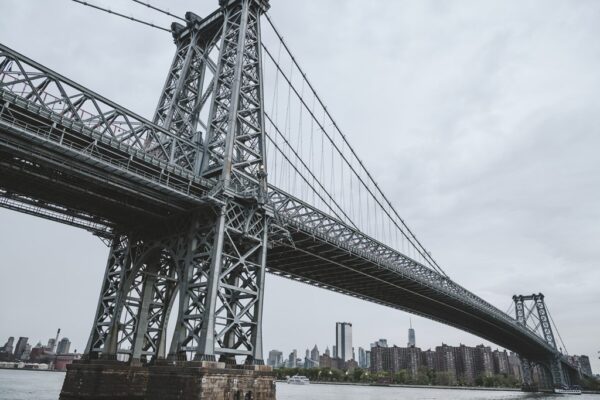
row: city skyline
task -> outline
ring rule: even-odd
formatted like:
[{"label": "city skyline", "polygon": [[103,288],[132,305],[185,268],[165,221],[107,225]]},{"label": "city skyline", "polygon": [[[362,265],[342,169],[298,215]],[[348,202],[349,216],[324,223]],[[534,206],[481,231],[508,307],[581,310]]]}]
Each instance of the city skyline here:
[{"label": "city skyline", "polygon": [[[389,344],[386,338],[380,338],[370,344],[369,349],[351,347],[352,359],[345,358],[347,351],[340,351],[336,353],[337,349],[347,347],[344,339],[352,341],[352,322],[336,322],[335,327],[336,343],[333,356],[330,356],[329,349],[320,354],[316,343],[312,349],[306,348],[304,359],[298,357],[298,349],[292,350],[287,359],[283,357],[283,351],[274,349],[269,351],[267,365],[276,368],[330,368],[351,371],[356,368],[365,369],[375,374],[380,372],[393,373],[404,373],[409,382],[421,384],[431,384],[432,380],[441,385],[481,386],[489,384],[519,386],[523,381],[525,374],[520,356],[513,352],[481,344],[474,346],[467,346],[461,343],[457,346],[443,342],[434,348],[422,349],[416,345],[416,332],[409,320],[408,341],[406,347]],[[589,356],[584,354],[568,356],[569,362],[576,367],[579,372],[589,376],[593,375]],[[539,366],[531,365],[534,382],[543,382],[545,378],[542,370]],[[350,327],[349,333],[345,330]]]},{"label": "city skyline", "polygon": [[[478,118],[495,118],[479,109],[457,110],[449,106],[459,117],[451,117],[435,98],[439,93],[421,78],[412,83],[397,107],[407,107],[402,125],[396,129],[407,142],[388,140],[384,155],[366,150],[365,161],[374,166],[383,183],[415,226],[452,277],[504,310],[513,294],[543,291],[570,352],[591,354],[594,370],[599,371],[597,356],[600,327],[587,319],[598,307],[598,295],[592,284],[600,280],[591,260],[597,259],[595,240],[598,230],[585,221],[594,220],[598,207],[584,200],[594,197],[595,178],[588,178],[597,165],[584,150],[595,146],[580,138],[589,130],[585,121],[573,125],[574,135],[587,143],[578,148],[577,141],[544,141],[537,159],[558,179],[546,182],[521,154],[540,138],[537,132],[547,125],[561,125],[535,118],[535,110],[528,107],[520,119],[508,122],[510,129],[498,126],[501,132],[491,137],[472,136],[474,128],[483,129]],[[84,349],[96,303],[107,250],[99,240],[81,231],[0,209],[0,240],[6,245],[7,261],[0,269],[0,274],[22,284],[7,288],[2,297],[1,320],[18,327],[12,333],[7,323],[0,326],[1,337],[16,336],[51,337],[54,331],[46,326],[33,333],[36,323],[45,326],[51,317],[70,329],[76,349]],[[41,43],[15,34],[32,16],[26,6],[11,2],[2,11],[7,17],[0,31],[10,46],[113,99],[150,116],[174,49],[170,39],[108,18],[97,18],[91,23],[86,11],[67,6],[64,14],[56,16],[58,26],[72,24],[74,30],[85,32],[80,38],[59,30],[53,34],[72,40],[63,59],[44,38],[48,9],[42,4],[34,14]],[[330,330],[329,321],[350,320],[355,323],[354,348],[367,345],[379,334],[398,344],[407,343],[404,321],[408,314],[269,276],[265,306],[265,350],[298,340],[301,329],[308,346],[331,347],[334,340],[321,338]],[[339,101],[336,114],[346,127],[356,127],[348,133],[351,139],[366,149],[369,140],[360,135],[369,129],[374,136],[394,123],[389,118],[373,128],[352,116],[370,109],[373,116],[381,113],[362,102],[355,104],[341,103],[344,97],[356,97],[345,91],[347,77],[336,80],[318,70],[330,66],[341,69],[351,50],[342,47],[340,57],[325,58],[309,55],[313,49],[302,43],[303,31],[292,17],[302,20],[339,10],[339,19],[330,23],[339,29],[361,14],[374,12],[367,4],[358,11],[329,2],[322,6],[329,10],[315,13],[317,5],[310,2],[304,7],[277,4],[272,11],[280,22],[291,25],[286,33],[326,97]],[[413,322],[423,328],[416,344],[424,348],[436,346],[435,332],[455,343],[478,344],[481,340],[468,334],[415,316]],[[431,159],[437,152],[422,141],[440,141],[436,147],[458,149],[457,145],[471,138],[478,144],[457,161],[430,165],[440,176],[425,172],[417,176],[409,165],[423,166],[419,159]],[[524,57],[514,37],[488,36],[478,49],[455,47],[435,60],[444,63],[446,54],[455,54],[459,63],[486,56],[476,52],[489,47]],[[411,110],[426,108],[433,111],[437,108],[451,127],[467,124],[471,129],[467,134],[455,129],[447,138],[435,133],[446,129],[444,125],[428,125],[419,119],[410,119]],[[415,54],[410,44],[403,43],[415,63],[397,63],[406,59],[386,59],[389,64],[402,65],[401,79],[389,85],[403,85],[432,61]],[[550,22],[559,20],[562,12],[580,21],[582,36],[598,32],[588,25],[584,6],[571,10],[545,11]],[[572,158],[574,187],[566,183],[560,166],[549,161],[556,150],[565,147]],[[560,110],[540,97],[526,100],[576,120],[578,110],[589,110],[575,100]],[[416,15],[431,25],[437,21],[433,11],[386,5],[387,15]],[[450,66],[438,83],[455,93],[466,84]],[[464,94],[469,105],[493,102],[494,87],[485,86],[482,94],[474,90]],[[504,176],[481,158],[521,165],[525,173]],[[132,64],[133,53],[149,68],[128,73],[122,81],[108,82],[108,78]],[[536,54],[529,64],[509,64],[512,69],[541,67],[549,60],[560,62],[547,53]],[[543,201],[556,183],[564,193],[585,193],[584,198],[555,198],[549,204]],[[397,182],[428,181],[408,196],[393,191]],[[114,59],[102,61],[103,72],[93,75],[87,73],[96,66],[95,52],[116,51]],[[420,29],[410,24],[406,31],[392,31],[397,39],[413,33],[427,46],[432,44]],[[559,36],[552,28],[537,20],[532,29],[545,38]],[[481,184],[483,175],[469,173],[481,166],[486,181],[504,188],[487,198],[488,184]],[[135,44],[140,42],[140,32],[157,44],[153,51],[142,52]],[[598,106],[582,85],[594,86],[573,78],[581,91],[581,102]],[[387,36],[384,22],[378,26],[360,27],[365,34]],[[589,236],[576,243],[564,239],[565,232],[587,232]],[[542,68],[533,89],[555,76]],[[548,221],[536,211],[540,207],[547,215],[559,208],[561,216]],[[567,65],[572,75],[584,75],[585,65]],[[481,9],[461,10],[470,24]],[[540,39],[520,30],[526,44],[535,45]],[[383,88],[382,81],[363,81],[358,86]],[[360,40],[354,50],[375,57]],[[40,311],[39,321],[24,321],[24,315]],[[556,47],[568,52],[566,39],[557,37]],[[425,146],[424,152],[412,159],[411,148]],[[172,5],[180,14],[188,9],[181,1]],[[105,34],[100,25],[109,26],[119,40]],[[517,138],[508,134],[517,131],[528,140],[517,144]],[[43,296],[42,302],[27,295],[28,289]],[[478,77],[485,83],[488,71],[483,65]],[[395,69],[383,64],[381,74],[388,74]],[[493,25],[496,20],[490,12],[483,15]],[[456,185],[460,189],[452,190],[437,181]],[[457,7],[442,12],[456,17]],[[328,24],[316,21],[320,34]],[[510,103],[513,99],[504,97],[497,107]],[[502,134],[512,147],[498,143]],[[473,203],[460,204],[466,199],[481,199]],[[425,210],[419,204],[420,199],[431,209]],[[106,41],[119,42],[110,49]],[[364,79],[358,70],[350,74]],[[501,275],[493,268],[506,268]],[[63,284],[68,292],[58,293]],[[451,96],[442,99],[452,105]],[[19,272],[8,268],[18,264]],[[507,190],[515,184],[520,190]],[[29,246],[40,253],[32,255]],[[587,64],[598,65],[594,58]],[[500,73],[492,64],[491,72]],[[514,251],[506,256],[506,247]],[[430,34],[440,35],[439,28]]]}]

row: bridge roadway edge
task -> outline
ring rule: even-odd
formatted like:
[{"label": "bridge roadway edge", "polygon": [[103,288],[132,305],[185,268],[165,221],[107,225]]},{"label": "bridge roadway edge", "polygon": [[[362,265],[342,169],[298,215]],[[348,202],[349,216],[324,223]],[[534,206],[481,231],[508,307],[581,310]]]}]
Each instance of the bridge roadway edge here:
[{"label": "bridge roadway edge", "polygon": [[67,367],[67,372],[60,395],[59,400],[103,400],[107,399],[122,400],[195,400],[208,399],[213,400],[241,400],[245,399],[262,400],[276,400],[275,374],[271,367],[262,365],[227,365],[221,362],[201,361],[187,361],[181,362],[163,361],[150,365],[136,365],[114,360],[78,360]]}]

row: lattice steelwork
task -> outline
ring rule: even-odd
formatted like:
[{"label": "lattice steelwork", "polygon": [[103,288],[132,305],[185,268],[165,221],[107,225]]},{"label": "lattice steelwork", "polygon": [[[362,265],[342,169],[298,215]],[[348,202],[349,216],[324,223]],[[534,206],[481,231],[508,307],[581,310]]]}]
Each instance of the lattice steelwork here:
[{"label": "lattice steelwork", "polygon": [[[0,206],[80,227],[112,240],[105,275],[85,355],[145,363],[165,357],[174,360],[213,360],[217,357],[232,363],[237,355],[252,363],[262,363],[262,308],[265,271],[399,309],[405,310],[469,331],[520,353],[528,361],[561,363],[552,332],[548,333],[543,298],[531,309],[525,307],[526,296],[515,300],[524,314],[512,318],[442,274],[357,228],[338,206],[327,212],[267,182],[262,53],[260,17],[268,8],[267,0],[221,0],[219,9],[205,18],[186,13],[187,26],[171,25],[177,48],[152,122],[141,117],[0,44]],[[176,329],[167,349],[166,326],[174,306],[179,314],[170,318]],[[528,329],[527,322],[533,314],[537,319],[537,329]],[[312,174],[306,183],[315,183],[317,177]]]},{"label": "lattice steelwork", "polygon": [[[551,324],[550,317],[544,301],[544,295],[540,293],[526,296],[513,296],[513,300],[515,304],[515,312],[517,323],[525,327],[544,339],[549,346],[555,349],[555,353],[551,355],[544,361],[536,360],[550,370],[555,385],[566,385],[567,380],[562,365]],[[529,360],[522,359],[523,365],[523,370],[527,373],[526,380],[530,379],[530,369]]]},{"label": "lattice steelwork", "polygon": [[[112,308],[115,320],[119,320],[116,345],[90,347],[90,353],[114,354],[125,354],[133,360],[148,361],[153,357],[164,357],[166,319],[174,298],[174,285],[169,282],[179,281],[179,313],[169,354],[175,359],[187,359],[186,353],[191,353],[195,359],[213,360],[218,353],[226,362],[235,362],[235,356],[245,356],[247,362],[262,363],[261,322],[262,300],[269,215],[265,203],[266,186],[260,52],[260,14],[266,10],[268,3],[251,0],[223,2],[218,18],[209,18],[207,23],[191,13],[187,13],[188,26],[173,25],[177,50],[153,121],[194,147],[196,152],[202,148],[203,133],[207,138],[202,163],[198,162],[192,168],[214,183],[204,210],[195,215],[187,226],[173,227],[173,232],[183,232],[170,241],[163,237],[153,238],[139,231],[129,235],[139,241],[138,246],[153,249],[142,261],[137,261],[119,289],[126,299]],[[166,148],[177,165],[190,153],[185,147],[169,145],[160,137],[148,141],[145,146],[152,155],[157,148]],[[207,124],[202,121],[203,109],[210,97],[211,103]],[[105,316],[101,314],[93,333],[103,330]],[[210,56],[219,41],[221,50],[216,63]],[[212,84],[204,87],[207,75]]]},{"label": "lattice steelwork", "polygon": [[[155,157],[189,170],[193,170],[198,154],[199,147],[195,143],[164,131],[155,125],[102,97],[90,92],[64,77],[46,70],[31,60],[25,58],[0,44],[0,68],[2,75],[0,86],[4,94],[18,94],[21,99],[28,100],[30,105],[40,106],[39,112],[48,112],[70,122],[98,133],[105,139],[116,145],[124,145],[143,152],[147,152],[149,143],[159,143],[152,153]],[[171,148],[184,148],[185,157],[174,158]],[[11,96],[3,97],[2,101],[12,101]]]}]

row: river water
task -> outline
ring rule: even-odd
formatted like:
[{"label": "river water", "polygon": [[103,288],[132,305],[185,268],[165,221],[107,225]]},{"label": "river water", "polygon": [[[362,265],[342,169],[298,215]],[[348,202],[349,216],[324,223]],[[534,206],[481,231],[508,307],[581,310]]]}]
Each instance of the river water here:
[{"label": "river water", "polygon": [[[527,394],[519,392],[501,391],[455,390],[427,388],[370,387],[366,386],[324,385],[319,384],[305,385],[289,385],[285,383],[277,383],[277,400],[305,400],[312,399],[335,400],[443,400],[449,399],[466,400],[515,400],[528,399],[542,400],[546,399],[571,398],[585,400],[600,400],[600,395],[564,396],[557,396],[534,394]],[[0,370],[0,400],[57,400],[64,377],[64,373],[56,372]]]}]

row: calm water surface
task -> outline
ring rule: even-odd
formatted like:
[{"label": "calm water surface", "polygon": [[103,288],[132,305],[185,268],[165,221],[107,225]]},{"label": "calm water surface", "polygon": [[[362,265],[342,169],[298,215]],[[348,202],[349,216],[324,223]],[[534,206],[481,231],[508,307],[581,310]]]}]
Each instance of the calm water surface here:
[{"label": "calm water surface", "polygon": [[[457,390],[373,387],[330,385],[290,385],[280,382],[277,386],[278,400],[303,400],[312,399],[335,400],[436,400],[447,399],[470,400],[514,400],[529,399],[533,400],[556,399],[565,399],[570,398],[584,400],[600,400],[600,395],[564,396],[534,395],[517,392],[498,392]],[[18,371],[6,370],[0,370],[0,400],[57,400],[65,374],[57,372]]]}]

